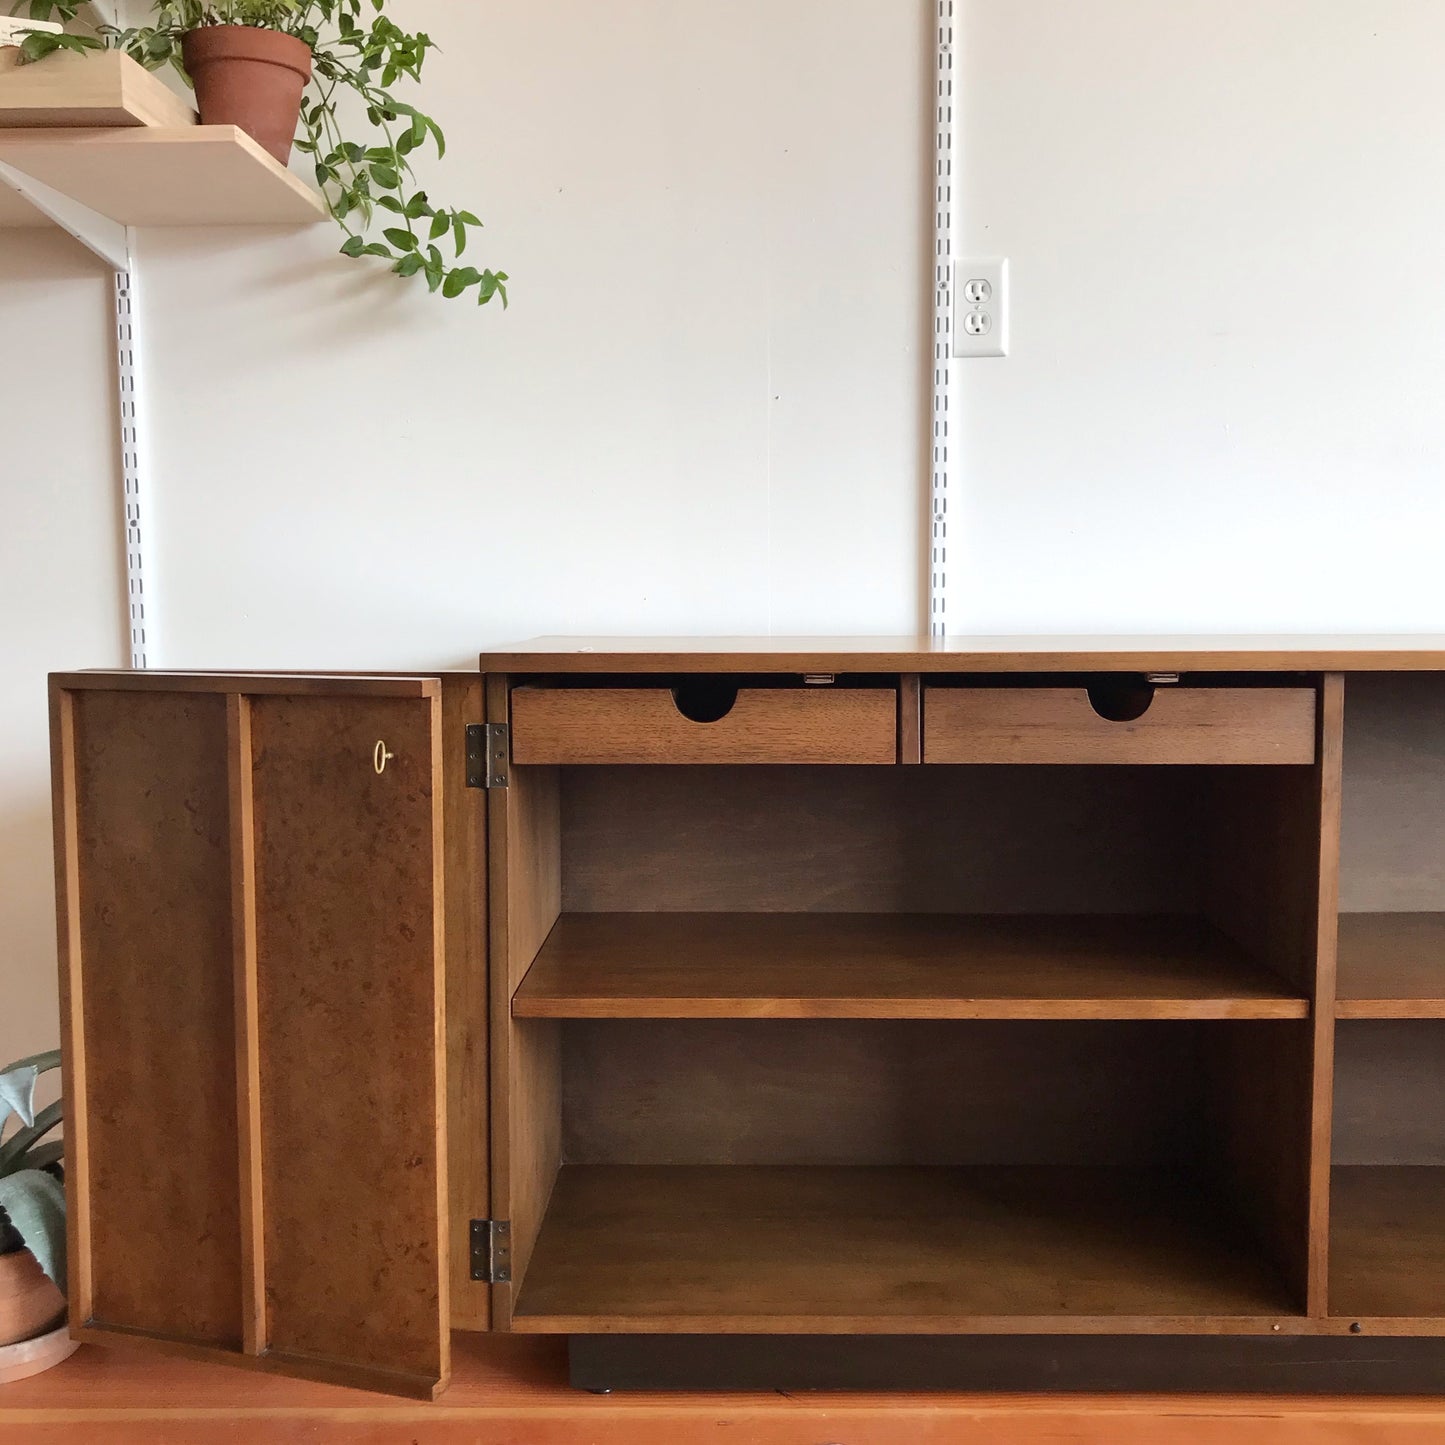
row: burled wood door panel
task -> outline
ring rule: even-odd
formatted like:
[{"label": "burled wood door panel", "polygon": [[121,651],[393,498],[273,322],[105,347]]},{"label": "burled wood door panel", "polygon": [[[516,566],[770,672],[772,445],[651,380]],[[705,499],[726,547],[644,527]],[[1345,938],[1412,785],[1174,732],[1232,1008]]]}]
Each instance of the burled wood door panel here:
[{"label": "burled wood door panel", "polygon": [[[262,1368],[429,1398],[446,1382],[449,1364],[443,970],[442,682],[436,678],[94,673],[56,675],[51,683],[74,1326],[83,1339],[121,1332],[169,1348]],[[472,812],[457,807],[452,850],[479,865]],[[459,1116],[485,1113],[485,1088],[467,1073],[455,1089]],[[467,967],[482,969],[474,913],[458,907]],[[486,1200],[486,1174],[469,1166],[462,1204]],[[485,1028],[485,1015],[458,1020],[463,1044]]]},{"label": "burled wood door panel", "polygon": [[437,698],[267,696],[250,701],[253,804],[265,1335],[273,1353],[342,1361],[434,1380],[446,1372],[447,1328],[441,1012],[439,707]]},{"label": "burled wood door panel", "polygon": [[75,1320],[227,1348],[241,1343],[240,1241],[228,817],[226,699],[218,695],[92,691],[60,696],[57,742],[67,756],[71,806],[57,810],[70,825],[71,986],[67,1137],[72,1190],[72,1316]]}]

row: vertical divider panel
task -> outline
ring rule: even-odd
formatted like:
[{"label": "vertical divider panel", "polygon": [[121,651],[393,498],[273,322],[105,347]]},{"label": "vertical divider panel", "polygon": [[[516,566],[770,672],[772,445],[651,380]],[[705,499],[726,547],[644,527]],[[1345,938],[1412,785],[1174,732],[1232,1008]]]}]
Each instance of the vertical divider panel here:
[{"label": "vertical divider panel", "polygon": [[[558,770],[551,767],[510,767],[508,786],[491,790],[488,796],[488,873],[490,881],[491,997],[492,1008],[493,1214],[511,1224],[512,1280],[493,1287],[493,1329],[510,1330],[514,1299],[521,1286],[561,1162],[561,1072],[559,1023],[551,1020],[512,1020],[511,997],[556,921],[561,909],[560,797]],[[486,679],[487,720],[506,723],[509,715],[509,678],[493,675]]]},{"label": "vertical divider panel", "polygon": [[261,1146],[259,1014],[254,829],[254,790],[250,699],[235,693],[227,696],[227,719],[236,1041],[236,1061],[240,1200],[243,1351],[249,1355],[263,1354],[268,1345],[265,1288],[264,1214]]},{"label": "vertical divider panel", "polygon": [[1328,1314],[1329,1242],[1338,935],[1344,704],[1344,677],[1329,673],[1322,679],[1319,730],[1318,760],[1320,834],[1317,951],[1313,1021],[1313,1094],[1312,1098],[1309,1311],[1313,1317]]},{"label": "vertical divider panel", "polygon": [[898,689],[898,763],[903,764],[922,764],[922,691],[920,675],[915,673],[900,674]]},{"label": "vertical divider panel", "polygon": [[1328,1142],[1339,830],[1341,679],[1331,674],[1318,682],[1316,762],[1312,765],[1211,769],[1202,779],[1207,807],[1206,908],[1212,920],[1264,966],[1270,967],[1311,1002],[1311,1017],[1298,1023],[1233,1024],[1219,1030],[1218,1075],[1214,1092],[1214,1144],[1234,1199],[1245,1205],[1258,1235],[1271,1245],[1308,1314],[1321,1313],[1325,1280],[1323,1234],[1327,1230]]},{"label": "vertical divider panel", "polygon": [[85,1324],[93,1315],[92,1255],[88,1134],[87,1052],[84,1025],[83,945],[79,907],[79,855],[74,695],[52,681],[49,692],[52,780],[52,812],[56,884],[60,1022],[64,1043],[62,1054],[62,1088],[66,1106],[67,1245],[68,1293],[72,1323]]},{"label": "vertical divider panel", "polygon": [[447,1116],[450,1229],[451,1323],[455,1329],[488,1330],[491,1322],[491,1286],[471,1278],[470,1221],[491,1216],[490,1179],[489,1032],[486,845],[487,791],[467,785],[466,728],[484,721],[485,705],[481,675],[448,676],[442,680],[442,776],[446,891],[445,896]]}]

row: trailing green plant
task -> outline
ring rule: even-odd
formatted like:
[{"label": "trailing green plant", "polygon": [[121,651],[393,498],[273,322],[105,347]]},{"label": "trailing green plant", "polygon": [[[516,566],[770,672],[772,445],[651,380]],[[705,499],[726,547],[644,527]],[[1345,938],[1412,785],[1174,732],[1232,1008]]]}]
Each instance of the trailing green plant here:
[{"label": "trailing green plant", "polygon": [[[473,291],[482,306],[498,296],[507,305],[507,273],[462,263],[471,231],[483,224],[469,209],[437,207],[416,184],[410,157],[429,144],[442,158],[447,142],[435,119],[391,94],[398,81],[420,81],[424,64],[435,43],[425,32],[407,33],[386,15],[387,0],[152,0],[153,24],[135,27],[96,26],[96,34],[34,32],[21,43],[22,54],[33,61],[58,49],[119,48],[150,70],[171,66],[185,75],[180,43],[185,33],[208,25],[248,25],[288,33],[306,42],[313,54],[314,75],[303,100],[297,149],[311,157],[315,177],[333,217],[347,234],[342,254],[386,260],[399,277],[423,277],[430,291],[457,298]],[[82,9],[82,0],[18,0],[13,12],[30,19],[74,22]],[[371,131],[368,145],[348,137],[357,113],[341,104],[351,94]]]},{"label": "trailing green plant", "polygon": [[[64,1292],[66,1288],[65,1195],[57,1174],[64,1153],[63,1141],[49,1141],[45,1137],[62,1122],[62,1103],[58,1100],[37,1113],[34,1109],[34,1091],[39,1075],[60,1066],[59,1049],[22,1059],[0,1072],[0,1253],[19,1247],[29,1248],[49,1278]],[[19,1117],[19,1126],[7,1140],[4,1131],[12,1113]]]}]

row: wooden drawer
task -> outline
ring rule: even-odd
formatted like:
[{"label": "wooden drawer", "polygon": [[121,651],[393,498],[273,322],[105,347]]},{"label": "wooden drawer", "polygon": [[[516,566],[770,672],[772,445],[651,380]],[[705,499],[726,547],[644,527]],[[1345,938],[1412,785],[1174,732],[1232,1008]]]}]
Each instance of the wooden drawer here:
[{"label": "wooden drawer", "polygon": [[[808,687],[800,688],[746,687],[711,698],[712,706],[700,709],[688,694],[663,687],[558,688],[523,686],[511,692],[511,760],[517,764],[724,764],[728,763],[889,764],[897,762],[897,695],[893,688]],[[684,711],[714,716],[714,721],[696,720]]]},{"label": "wooden drawer", "polygon": [[1198,688],[1173,685],[1158,688],[1142,713],[1130,720],[1114,720],[1099,713],[1087,687],[930,688],[925,691],[923,756],[926,763],[1110,764],[1309,764],[1315,760],[1316,693],[1308,687]]}]

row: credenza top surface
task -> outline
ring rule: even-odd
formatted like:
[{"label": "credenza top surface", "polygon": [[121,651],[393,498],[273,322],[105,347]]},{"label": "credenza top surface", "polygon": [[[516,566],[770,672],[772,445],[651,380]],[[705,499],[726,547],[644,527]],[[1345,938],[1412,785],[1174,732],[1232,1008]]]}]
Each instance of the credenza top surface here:
[{"label": "credenza top surface", "polygon": [[1283,671],[1445,671],[1445,634],[1290,634],[988,635],[959,633],[941,639],[924,636],[722,637],[542,637],[485,651],[480,656],[481,670],[490,673],[817,672],[1012,673],[1096,671],[1266,672]]}]

